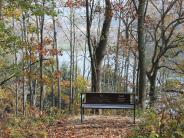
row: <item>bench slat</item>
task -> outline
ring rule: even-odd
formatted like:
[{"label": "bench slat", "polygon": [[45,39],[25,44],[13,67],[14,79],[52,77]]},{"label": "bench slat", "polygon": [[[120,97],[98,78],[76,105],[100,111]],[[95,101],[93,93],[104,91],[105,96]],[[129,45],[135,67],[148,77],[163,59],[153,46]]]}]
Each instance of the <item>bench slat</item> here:
[{"label": "bench slat", "polygon": [[126,104],[128,105],[124,104],[82,104],[82,108],[86,108],[97,109],[133,109],[134,107],[134,105],[132,104]]},{"label": "bench slat", "polygon": [[131,95],[129,94],[124,94],[120,93],[122,94],[118,93],[120,94],[116,93],[117,94],[111,93],[86,93],[86,99],[85,103],[90,104],[130,104],[131,99]]}]

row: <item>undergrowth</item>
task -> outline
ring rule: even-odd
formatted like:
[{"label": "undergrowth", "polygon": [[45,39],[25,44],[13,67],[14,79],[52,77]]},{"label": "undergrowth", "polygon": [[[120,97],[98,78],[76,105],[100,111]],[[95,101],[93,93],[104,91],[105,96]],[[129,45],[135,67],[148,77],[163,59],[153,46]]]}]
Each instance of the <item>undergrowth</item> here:
[{"label": "undergrowth", "polygon": [[66,116],[65,116],[63,111],[60,111],[56,108],[51,108],[51,109],[45,112],[33,111],[35,112],[26,116],[21,115],[17,116],[11,114],[11,115],[6,114],[6,117],[4,117],[2,122],[1,123],[1,135],[0,137],[6,138],[35,138],[44,138],[49,136],[49,127],[53,125],[54,125],[54,123],[60,120],[65,120],[66,122]]},{"label": "undergrowth", "polygon": [[158,104],[155,108],[150,108],[144,111],[144,112],[141,116],[141,120],[138,124],[136,128],[134,130],[134,134],[133,138],[184,138],[184,96],[180,96],[180,98],[175,99],[172,97],[167,97],[164,99],[162,99],[162,104],[161,102],[162,107],[158,108]]}]

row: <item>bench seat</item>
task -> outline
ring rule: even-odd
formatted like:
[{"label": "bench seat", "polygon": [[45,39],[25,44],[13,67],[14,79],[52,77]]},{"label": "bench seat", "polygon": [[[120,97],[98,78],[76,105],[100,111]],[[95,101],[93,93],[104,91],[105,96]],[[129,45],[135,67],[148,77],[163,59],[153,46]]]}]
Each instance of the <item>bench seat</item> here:
[{"label": "bench seat", "polygon": [[134,105],[132,104],[133,105],[127,104],[128,105],[124,104],[82,104],[82,108],[87,108],[91,109],[89,108],[94,109],[134,109]]}]

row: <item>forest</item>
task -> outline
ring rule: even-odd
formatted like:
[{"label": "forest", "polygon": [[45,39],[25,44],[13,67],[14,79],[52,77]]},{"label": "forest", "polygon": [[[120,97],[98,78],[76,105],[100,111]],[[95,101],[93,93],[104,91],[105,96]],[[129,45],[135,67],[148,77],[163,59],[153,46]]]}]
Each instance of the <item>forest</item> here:
[{"label": "forest", "polygon": [[184,0],[0,0],[0,138],[184,138]]}]

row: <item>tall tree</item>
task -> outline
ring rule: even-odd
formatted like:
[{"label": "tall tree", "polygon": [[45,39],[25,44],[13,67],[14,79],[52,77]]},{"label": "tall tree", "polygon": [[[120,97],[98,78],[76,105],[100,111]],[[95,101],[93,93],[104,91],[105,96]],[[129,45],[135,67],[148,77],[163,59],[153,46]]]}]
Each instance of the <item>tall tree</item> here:
[{"label": "tall tree", "polygon": [[[61,109],[61,75],[59,61],[59,55],[57,52],[56,57],[56,69],[58,74],[57,77],[57,84],[58,98],[58,108]],[[53,26],[54,40],[54,45],[56,50],[58,51],[57,35],[56,28],[56,21],[54,15],[53,17]],[[53,2],[53,7],[55,8],[56,7],[54,1]]]},{"label": "tall tree", "polygon": [[[43,111],[43,107],[44,105],[43,106],[44,91],[43,76],[43,59],[44,45],[43,41],[44,43],[44,37],[43,39],[44,35],[43,37],[44,33],[43,35],[44,27],[45,16],[44,14],[40,16],[40,49],[39,58],[40,64],[39,62],[40,66],[40,69],[39,67],[40,73],[40,111]],[[45,10],[44,6],[45,8],[45,0],[42,1],[42,5],[43,11]]]},{"label": "tall tree", "polygon": [[[91,32],[90,32],[92,20],[92,16],[90,16],[89,9],[89,4],[88,0],[86,0],[86,9],[87,25],[87,29],[88,47],[89,51],[91,60],[91,67],[92,75],[91,73],[92,81],[92,91],[95,92],[100,92],[101,90],[101,70],[102,62],[106,52],[106,49],[108,37],[110,26],[113,14],[112,11],[111,1],[109,0],[105,0],[106,7],[105,8],[105,17],[102,28],[101,33],[100,39],[98,43],[94,46],[92,48],[91,41]],[[91,14],[93,14],[93,9],[93,8],[92,7]]]},{"label": "tall tree", "polygon": [[146,4],[147,0],[139,0],[138,2],[138,6],[137,8],[137,4],[135,0],[133,0],[134,5],[137,12],[138,20],[137,35],[138,33],[138,44],[139,64],[138,62],[139,70],[139,96],[140,106],[143,107],[144,105],[145,89],[146,87],[145,83],[146,85],[146,73],[145,56],[145,34],[144,36],[145,32],[145,26],[144,21],[145,23]]}]

